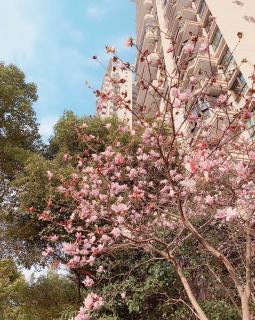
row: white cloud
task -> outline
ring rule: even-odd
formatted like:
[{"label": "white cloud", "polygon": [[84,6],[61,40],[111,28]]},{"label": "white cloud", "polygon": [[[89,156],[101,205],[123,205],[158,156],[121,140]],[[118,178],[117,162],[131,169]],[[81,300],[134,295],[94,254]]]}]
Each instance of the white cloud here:
[{"label": "white cloud", "polygon": [[33,56],[36,45],[40,35],[40,20],[38,15],[34,15],[32,3],[28,0],[21,1],[15,0],[10,1],[5,1],[1,3],[0,18],[0,59],[9,60],[15,60],[18,51],[20,57],[24,60],[29,60]]},{"label": "white cloud", "polygon": [[89,6],[88,7],[86,13],[90,18],[102,19],[107,13],[106,7],[105,9],[103,6],[95,5],[91,5]]},{"label": "white cloud", "polygon": [[51,138],[49,137],[53,134],[54,126],[58,120],[58,117],[56,116],[54,117],[46,117],[41,119],[40,124],[39,131],[43,138],[46,139]]}]

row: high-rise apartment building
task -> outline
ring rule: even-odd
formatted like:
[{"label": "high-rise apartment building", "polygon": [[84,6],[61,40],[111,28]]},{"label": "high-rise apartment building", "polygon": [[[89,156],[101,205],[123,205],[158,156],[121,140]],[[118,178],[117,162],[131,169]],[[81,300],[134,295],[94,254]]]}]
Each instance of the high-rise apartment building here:
[{"label": "high-rise apartment building", "polygon": [[[254,32],[255,28],[255,9],[254,0],[173,0],[136,0],[137,18],[137,29],[136,42],[140,51],[137,56],[136,70],[137,110],[145,108],[149,114],[155,112],[159,105],[161,112],[165,107],[165,102],[162,96],[177,82],[182,91],[192,89],[192,100],[189,105],[191,114],[203,113],[210,117],[210,108],[222,92],[228,92],[232,105],[233,113],[245,103],[245,97],[252,93],[252,82],[251,75],[254,74],[255,50]],[[184,130],[186,134],[190,135],[196,132],[196,122],[187,124]],[[219,125],[219,118],[224,122],[223,116],[218,117],[212,116],[211,121],[215,121],[215,125]],[[159,56],[165,67],[165,73],[160,69],[158,64]],[[146,61],[140,58],[146,50],[148,54]],[[177,122],[181,123],[184,115],[180,113]],[[148,90],[144,90],[145,84],[152,84]],[[255,132],[253,128],[249,132],[252,136]],[[250,106],[251,112],[254,106]],[[153,87],[157,88],[156,92]]]},{"label": "high-rise apartment building", "polygon": [[[132,112],[128,108],[132,108],[132,98],[133,100],[132,91],[133,82],[132,79],[132,71],[127,68],[122,67],[120,63],[115,62],[112,58],[108,65],[103,81],[101,91],[101,95],[104,95],[98,97],[97,102],[97,113],[101,118],[105,118],[113,116],[117,116],[120,120],[126,122],[127,126],[130,127],[132,126]],[[122,99],[124,97],[128,107],[127,109],[123,104],[119,102],[121,96]]]}]

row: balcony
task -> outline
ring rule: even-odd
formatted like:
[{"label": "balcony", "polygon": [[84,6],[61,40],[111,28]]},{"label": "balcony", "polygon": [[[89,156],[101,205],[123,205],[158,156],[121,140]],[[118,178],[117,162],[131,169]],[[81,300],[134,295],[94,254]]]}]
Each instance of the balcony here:
[{"label": "balcony", "polygon": [[192,8],[192,1],[188,0],[177,0],[177,1],[166,6],[165,15],[165,19],[168,24],[167,26],[168,28],[169,34],[174,35],[174,30],[176,30],[176,25],[178,26],[179,25],[179,21],[182,20],[184,21],[188,19],[191,20],[196,20],[196,14],[194,10]]},{"label": "balcony", "polygon": [[201,36],[202,34],[202,32],[200,24],[198,22],[190,20],[185,20],[183,26],[178,33],[175,41],[176,41],[175,51],[177,56],[179,53],[181,48],[181,44],[182,44],[189,40],[191,34],[195,36]]},{"label": "balcony", "polygon": [[226,92],[227,90],[228,85],[226,81],[223,81],[225,80],[221,78],[217,78],[212,80],[204,79],[200,82],[200,85],[203,93],[210,96],[217,97],[223,92]]},{"label": "balcony", "polygon": [[145,34],[142,47],[142,51],[148,50],[150,52],[154,50],[155,44],[158,38],[156,32],[149,29],[147,29]]},{"label": "balcony", "polygon": [[146,15],[145,13],[144,20],[144,25],[145,29],[146,27],[150,27],[155,25],[155,18],[153,14],[149,13],[147,13]]},{"label": "balcony", "polygon": [[163,85],[162,87],[162,83],[161,85],[158,80],[153,80],[150,86],[149,87],[148,92],[150,96],[151,96],[158,101],[160,101],[163,95],[164,95],[165,89]]},{"label": "balcony", "polygon": [[152,8],[153,8],[153,1],[151,0],[144,0],[143,2],[143,6],[146,12],[149,13],[150,13]]},{"label": "balcony", "polygon": [[211,58],[209,59],[208,55],[199,53],[197,55],[192,61],[189,66],[187,70],[187,72],[189,76],[193,75],[194,76],[199,80],[204,79],[206,74],[207,77],[211,77],[215,72],[216,71],[217,59]]},{"label": "balcony", "polygon": [[207,122],[211,125],[209,130],[210,134],[211,137],[215,137],[217,138],[221,137],[224,131],[226,131],[225,136],[233,136],[237,133],[238,129],[238,127],[236,117],[236,112],[230,111],[223,112],[222,110],[218,110],[216,109],[213,114]]}]

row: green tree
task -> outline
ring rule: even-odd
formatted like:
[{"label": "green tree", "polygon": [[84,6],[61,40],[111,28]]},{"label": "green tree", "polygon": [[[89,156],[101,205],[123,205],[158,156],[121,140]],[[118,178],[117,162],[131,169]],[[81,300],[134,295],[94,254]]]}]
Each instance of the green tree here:
[{"label": "green tree", "polygon": [[19,272],[13,260],[8,259],[0,260],[0,320],[46,320],[61,319],[62,315],[68,310],[70,312],[78,309],[77,300],[76,287],[73,281],[67,276],[62,276],[53,271],[49,271],[46,275],[41,276],[37,279],[33,278],[30,282],[26,282],[24,277],[20,271]]},{"label": "green tree", "polygon": [[12,178],[16,172],[20,170],[24,162],[28,157],[31,151],[37,151],[40,144],[40,137],[38,131],[38,125],[36,119],[35,113],[32,107],[33,103],[37,101],[37,89],[35,84],[26,82],[24,73],[14,65],[6,65],[0,62],[0,148],[1,152],[0,157],[0,171],[9,177]]},{"label": "green tree", "polygon": [[[37,101],[37,89],[35,83],[28,83],[23,72],[14,65],[7,65],[0,63],[0,161],[0,240],[2,249],[0,255],[1,258],[6,257],[18,252],[23,254],[28,252],[26,247],[23,251],[19,249],[21,244],[23,248],[26,243],[16,242],[18,228],[9,238],[8,235],[10,226],[14,229],[15,223],[12,219],[18,211],[19,205],[17,194],[18,190],[10,183],[15,179],[16,175],[22,171],[28,158],[37,152],[41,151],[42,145],[38,131],[38,125],[33,107],[33,103]],[[21,221],[25,218],[22,215]]]}]

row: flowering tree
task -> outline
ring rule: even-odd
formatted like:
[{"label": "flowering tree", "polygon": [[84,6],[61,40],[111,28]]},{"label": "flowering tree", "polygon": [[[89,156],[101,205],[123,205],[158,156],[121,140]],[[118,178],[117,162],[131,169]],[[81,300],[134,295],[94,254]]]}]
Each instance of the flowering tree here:
[{"label": "flowering tree", "polygon": [[[187,276],[188,268],[182,261],[182,249],[188,241],[192,243],[192,253],[206,257],[208,263],[204,266],[217,283],[222,284],[222,280],[215,265],[220,265],[229,284],[225,293],[236,307],[244,320],[252,319],[251,308],[254,297],[253,273],[254,229],[254,176],[255,160],[254,143],[248,132],[252,129],[251,112],[254,101],[252,89],[249,96],[239,95],[242,100],[237,110],[233,106],[231,94],[221,86],[217,96],[209,102],[208,88],[218,84],[220,68],[211,67],[210,72],[200,72],[201,78],[189,75],[191,87],[183,89],[182,74],[198,51],[209,58],[210,68],[210,56],[207,43],[199,41],[197,37],[192,37],[184,49],[185,53],[182,61],[170,75],[167,71],[163,59],[157,54],[138,50],[141,61],[148,70],[156,66],[161,76],[156,85],[150,73],[150,78],[137,77],[141,87],[152,95],[153,103],[149,106],[144,105],[132,106],[125,93],[120,93],[116,99],[111,92],[94,91],[102,103],[113,99],[116,106],[133,112],[134,127],[125,143],[119,139],[119,135],[129,130],[124,125],[114,132],[107,146],[101,151],[95,149],[96,137],[87,133],[86,123],[76,128],[81,140],[86,142],[86,149],[77,161],[77,168],[71,173],[62,178],[62,183],[56,188],[58,196],[49,199],[47,208],[37,216],[48,224],[44,232],[48,237],[49,244],[43,254],[47,256],[56,256],[70,268],[76,270],[83,270],[83,285],[90,289],[106,269],[108,265],[97,265],[101,257],[123,250],[134,248],[169,262],[174,268],[190,302],[190,308],[196,318],[203,320],[208,318],[197,297]],[[92,319],[93,313],[108,303],[91,289],[75,319],[80,320]],[[130,65],[118,58],[113,48],[107,46],[107,52],[112,54],[117,68],[130,69]],[[175,44],[171,42],[169,52],[175,59]],[[49,170],[47,174],[50,182],[54,180],[54,173]],[[63,205],[59,205],[54,198],[63,198]],[[128,46],[134,46],[133,39],[128,39]],[[69,154],[64,154],[64,161],[70,161]],[[67,201],[72,203],[72,208],[64,206]],[[111,130],[110,122],[105,129]],[[123,84],[123,79],[119,79],[119,84]],[[125,299],[125,291],[121,296]],[[251,75],[253,83],[255,77]]]}]

